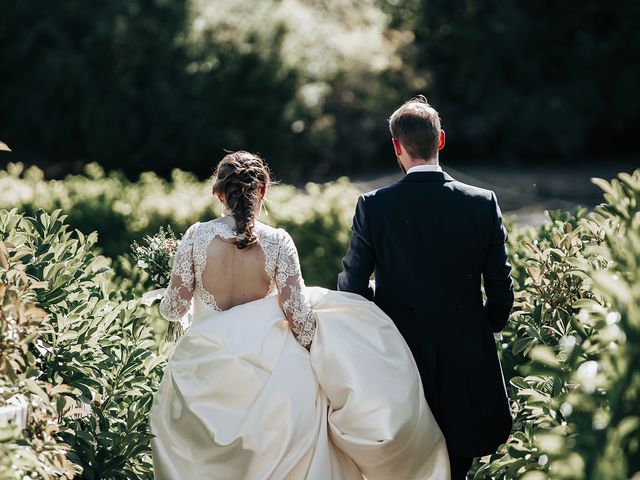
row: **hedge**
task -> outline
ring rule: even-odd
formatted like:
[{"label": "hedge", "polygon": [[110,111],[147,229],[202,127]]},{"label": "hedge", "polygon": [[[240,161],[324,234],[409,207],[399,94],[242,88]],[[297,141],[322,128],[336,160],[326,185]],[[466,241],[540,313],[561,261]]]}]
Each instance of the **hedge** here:
[{"label": "hedge", "polygon": [[[156,233],[161,226],[169,225],[177,232],[183,232],[193,223],[219,217],[221,210],[218,200],[211,195],[209,182],[198,181],[194,175],[174,169],[169,182],[150,172],[143,173],[137,182],[132,182],[119,172],[112,172],[108,176],[98,164],[88,164],[83,175],[71,175],[62,180],[45,180],[42,170],[34,167],[25,170],[21,164],[10,164],[6,171],[0,169],[0,208],[16,208],[31,216],[38,208],[49,212],[60,208],[67,214],[70,226],[77,228],[87,235],[95,231],[98,235],[98,246],[105,255],[114,259],[129,252],[129,246],[144,235]],[[335,287],[341,259],[347,248],[350,226],[358,191],[346,178],[322,185],[310,183],[302,190],[288,185],[275,185],[268,195],[262,220],[274,226],[286,228],[294,239],[300,253],[303,272],[308,285]]]},{"label": "hedge", "polygon": [[[20,457],[20,463],[0,462],[2,478],[32,473],[37,478],[62,478],[82,469],[81,478],[151,478],[147,414],[168,350],[159,340],[165,327],[154,308],[141,307],[137,299],[151,285],[117,246],[162,224],[172,223],[179,232],[200,216],[217,214],[208,197],[208,186],[181,172],[174,172],[173,182],[165,182],[150,174],[135,185],[113,174],[105,178],[98,169],[58,182],[46,182],[36,170],[23,172],[14,164],[12,172],[0,174],[0,206],[17,197],[20,209],[0,211],[0,341],[4,342],[0,362],[0,409],[15,393],[30,397],[32,413],[27,430],[3,427],[0,448],[3,458]],[[477,460],[473,472],[476,479],[627,479],[640,472],[640,314],[640,172],[628,173],[608,182],[596,180],[604,192],[604,203],[592,211],[550,212],[547,222],[539,228],[511,228],[509,245],[517,294],[513,313],[498,345],[515,417],[512,437],[493,455]],[[271,223],[289,228],[299,245],[306,277],[331,283],[346,245],[356,189],[345,180],[323,186],[309,185],[303,192],[284,185],[273,190],[268,208]],[[71,225],[92,229],[98,217],[122,228],[114,233],[103,227],[102,247],[98,247],[97,235],[72,230]],[[64,206],[69,212],[68,218],[55,209],[49,214],[35,208]],[[112,247],[118,261],[99,255]],[[19,197],[7,195],[5,186],[22,193]]]}]

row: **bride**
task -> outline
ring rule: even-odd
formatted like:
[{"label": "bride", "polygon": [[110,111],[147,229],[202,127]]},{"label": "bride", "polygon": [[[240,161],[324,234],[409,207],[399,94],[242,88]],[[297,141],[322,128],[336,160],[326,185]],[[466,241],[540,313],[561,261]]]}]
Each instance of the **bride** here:
[{"label": "bride", "polygon": [[241,479],[305,479],[318,480],[449,479],[449,464],[445,441],[427,405],[413,357],[393,323],[376,305],[357,295],[304,286],[296,246],[287,232],[256,221],[270,181],[269,169],[259,157],[242,151],[226,155],[217,168],[213,192],[227,208],[227,216],[193,225],[186,231],[175,258],[170,284],[161,301],[160,312],[167,320],[178,321],[189,314],[193,324],[175,346],[150,413],[155,478],[160,480]]}]

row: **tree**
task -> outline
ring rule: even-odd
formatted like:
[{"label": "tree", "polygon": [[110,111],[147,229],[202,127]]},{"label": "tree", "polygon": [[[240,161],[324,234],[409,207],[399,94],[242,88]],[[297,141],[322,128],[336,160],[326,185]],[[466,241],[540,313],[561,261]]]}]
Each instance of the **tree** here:
[{"label": "tree", "polygon": [[539,2],[460,0],[423,0],[421,13],[415,24],[418,67],[431,73],[431,81],[427,89],[429,97],[440,110],[451,139],[450,149],[461,155],[477,154],[535,158],[571,157],[575,160],[590,156],[630,153],[634,147],[634,127],[640,119],[640,98],[638,91],[640,40],[634,32],[640,16],[640,4],[631,0],[605,4],[596,0],[561,2],[546,0]]}]

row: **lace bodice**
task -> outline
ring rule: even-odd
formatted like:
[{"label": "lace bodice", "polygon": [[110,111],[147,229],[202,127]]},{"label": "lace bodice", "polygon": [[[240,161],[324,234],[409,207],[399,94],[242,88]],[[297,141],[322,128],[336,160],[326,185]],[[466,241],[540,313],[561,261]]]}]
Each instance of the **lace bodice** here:
[{"label": "lace bodice", "polygon": [[[277,229],[257,222],[254,231],[258,241],[256,246],[240,251],[234,245],[227,248],[232,248],[233,259],[225,258],[224,251],[225,245],[216,249],[213,241],[217,238],[227,243],[237,237],[233,229],[223,218],[192,225],[184,235],[175,257],[170,282],[160,304],[160,314],[168,320],[177,321],[189,311],[194,294],[213,310],[220,311],[244,302],[237,299],[259,295],[267,296],[276,291],[282,308],[295,337],[302,346],[309,347],[315,332],[316,320],[311,308],[303,293],[304,282],[301,274],[298,253],[291,236],[284,229]],[[229,276],[240,273],[234,277],[240,288],[228,288]],[[214,295],[225,296],[226,307],[221,309]],[[263,261],[263,268],[256,270],[255,261]],[[260,276],[264,272],[266,282],[262,286]],[[211,278],[213,272],[217,272],[218,278]],[[247,291],[242,292],[244,284]],[[227,271],[229,275],[219,273]]]}]

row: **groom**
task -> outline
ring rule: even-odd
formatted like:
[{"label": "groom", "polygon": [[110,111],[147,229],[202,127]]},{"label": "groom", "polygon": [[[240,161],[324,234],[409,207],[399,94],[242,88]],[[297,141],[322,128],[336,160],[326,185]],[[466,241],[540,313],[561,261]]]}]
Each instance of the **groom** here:
[{"label": "groom", "polygon": [[[440,168],[438,153],[445,145],[445,133],[441,128],[439,114],[421,95],[399,107],[389,118],[393,146],[400,167],[406,175],[398,182],[359,197],[353,222],[351,240],[338,281],[338,290],[357,293],[371,299],[392,318],[411,349],[420,372],[427,401],[446,439],[451,464],[452,480],[464,479],[475,457],[491,454],[508,438],[512,421],[503,378],[492,332],[500,332],[506,324],[514,299],[506,246],[507,235],[494,192],[458,182]],[[375,273],[375,291],[369,283],[371,273]]]}]

